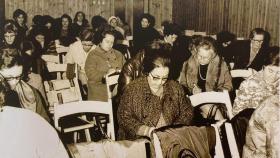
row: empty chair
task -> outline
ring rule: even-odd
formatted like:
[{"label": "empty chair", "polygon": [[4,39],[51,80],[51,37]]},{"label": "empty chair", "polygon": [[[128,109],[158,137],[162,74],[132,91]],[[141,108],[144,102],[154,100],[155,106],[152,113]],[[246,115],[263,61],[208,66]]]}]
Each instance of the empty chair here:
[{"label": "empty chair", "polygon": [[246,78],[247,78],[253,74],[253,70],[241,69],[233,69],[235,70],[231,70],[230,73],[233,78],[239,77]]},{"label": "empty chair", "polygon": [[[231,101],[229,96],[228,91],[224,90],[223,92],[206,92],[200,93],[190,96],[189,97],[193,106],[197,106],[201,104],[208,103],[221,103],[225,104],[227,111],[228,119],[230,120],[233,118]],[[217,129],[215,130],[220,132],[218,133],[220,134],[215,136],[218,140],[216,142],[216,150],[217,150],[216,154],[219,154],[214,157],[220,158],[224,151],[222,153],[220,150],[221,146],[218,144],[221,144],[219,140],[223,138],[218,139],[220,137],[219,135],[223,135],[224,140],[226,136],[226,138],[228,143],[227,147],[222,147],[223,149],[228,148],[231,155],[231,157],[235,157],[239,158],[240,157],[237,146],[236,141],[231,123],[226,122],[221,126],[220,122],[219,122],[215,124],[211,124]]]},{"label": "empty chair", "polygon": [[225,104],[227,111],[228,118],[231,119],[233,117],[232,110],[232,106],[230,98],[227,90],[222,91],[224,92],[204,92],[189,96],[190,99],[192,104],[194,107],[205,103],[221,103]]}]

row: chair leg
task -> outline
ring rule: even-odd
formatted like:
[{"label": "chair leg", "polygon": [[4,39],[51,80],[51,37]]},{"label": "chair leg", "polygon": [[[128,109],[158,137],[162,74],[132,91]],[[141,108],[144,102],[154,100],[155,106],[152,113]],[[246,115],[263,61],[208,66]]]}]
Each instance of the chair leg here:
[{"label": "chair leg", "polygon": [[74,132],[74,136],[73,137],[74,143],[78,143],[77,142],[78,133],[76,132]]},{"label": "chair leg", "polygon": [[85,134],[87,142],[90,142],[91,140],[91,138],[89,129],[85,129]]}]

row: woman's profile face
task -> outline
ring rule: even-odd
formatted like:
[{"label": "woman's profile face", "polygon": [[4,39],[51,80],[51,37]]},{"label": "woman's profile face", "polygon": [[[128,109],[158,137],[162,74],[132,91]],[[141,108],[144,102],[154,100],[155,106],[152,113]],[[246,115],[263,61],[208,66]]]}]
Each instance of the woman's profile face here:
[{"label": "woman's profile face", "polygon": [[100,42],[100,46],[103,50],[108,51],[110,51],[112,49],[114,42],[115,37],[114,36],[110,34],[106,34],[101,43]]},{"label": "woman's profile face", "polygon": [[13,32],[6,32],[4,35],[5,40],[8,45],[12,45],[14,43],[16,36],[17,35]]},{"label": "woman's profile face", "polygon": [[[158,90],[162,88],[162,87],[166,82],[168,79],[169,72],[169,68],[161,65],[159,65],[159,66],[155,68],[149,73],[148,77],[148,81],[150,88],[153,92],[157,92]],[[156,62],[155,64],[157,65]]]},{"label": "woman's profile face", "polygon": [[20,66],[16,65],[10,68],[5,68],[1,70],[0,71],[1,75],[3,76],[10,86],[11,89],[14,89],[21,79],[23,68],[23,66]]},{"label": "woman's profile face", "polygon": [[280,73],[279,66],[267,65],[269,66],[265,66],[264,69],[264,78],[267,83],[274,83],[279,80],[280,76]]},{"label": "woman's profile face", "polygon": [[201,48],[198,48],[196,58],[197,56],[198,63],[201,65],[205,65],[209,64],[210,61],[212,57],[212,54],[214,54],[214,51],[211,49],[207,49],[203,47],[199,47]]}]

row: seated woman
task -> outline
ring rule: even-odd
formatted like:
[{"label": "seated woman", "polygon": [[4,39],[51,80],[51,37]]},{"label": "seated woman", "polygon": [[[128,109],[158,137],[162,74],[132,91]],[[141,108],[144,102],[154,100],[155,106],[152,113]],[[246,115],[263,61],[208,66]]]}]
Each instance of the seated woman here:
[{"label": "seated woman", "polygon": [[87,20],[84,12],[80,11],[76,12],[73,22],[72,27],[72,28],[74,32],[74,36],[77,37],[79,37],[79,35],[81,32],[83,30],[88,27],[89,27],[89,25],[88,20]]},{"label": "seated woman", "polygon": [[12,157],[15,158],[24,157],[22,158],[41,157],[64,158],[69,158],[66,150],[57,133],[55,129],[51,125],[38,115],[33,112],[29,110],[18,108],[12,107],[7,105],[6,98],[10,90],[9,84],[5,81],[6,79],[0,76],[0,119],[1,117],[0,129],[1,133],[0,138],[0,147],[1,157],[8,158]]},{"label": "seated woman", "polygon": [[262,101],[263,101],[268,97],[272,95],[276,94],[277,91],[279,86],[279,47],[274,47],[270,49],[269,57],[265,64],[264,65],[262,70],[251,76],[247,79],[241,83],[240,87],[237,91],[236,97],[234,101],[233,108],[233,115],[235,115],[247,108],[252,108],[254,109],[258,107]]},{"label": "seated woman", "polygon": [[183,88],[176,82],[168,79],[170,67],[170,59],[166,53],[168,52],[161,48],[152,53],[144,58],[143,71],[145,75],[131,82],[125,89],[120,101],[118,110],[119,134],[119,139],[135,139],[142,136],[150,137],[153,130],[160,127],[179,124],[190,125],[193,115],[193,108],[189,100],[185,96]]},{"label": "seated woman", "polygon": [[50,119],[45,108],[45,104],[43,99],[42,98],[42,97],[36,89],[29,85],[20,78],[22,78],[23,70],[23,63],[22,58],[17,54],[19,54],[17,50],[15,49],[11,49],[7,48],[9,49],[1,49],[0,52],[0,75],[2,75],[8,83],[9,84],[12,91],[9,93],[12,94],[8,97],[7,104],[7,105],[20,107],[25,108],[37,113],[47,120],[49,123]]},{"label": "seated woman", "polygon": [[[189,95],[195,94],[203,92],[214,91],[221,91],[225,90],[232,91],[232,81],[228,67],[223,58],[217,55],[217,51],[214,45],[214,39],[207,37],[203,37],[198,39],[199,40],[196,46],[196,48],[191,57],[184,63],[182,71],[180,77],[180,83],[186,87]],[[224,110],[218,110],[217,107],[212,104],[208,104],[200,107],[202,111],[202,115],[205,119],[208,116],[215,120],[220,120],[226,117],[220,113]],[[223,107],[222,105],[218,107]]]},{"label": "seated woman", "polygon": [[143,71],[143,61],[145,56],[148,55],[153,54],[151,53],[156,52],[156,50],[162,47],[163,48],[171,50],[171,45],[163,42],[165,41],[158,40],[154,40],[154,41],[147,45],[144,49],[140,51],[133,57],[126,62],[123,67],[119,77],[118,84],[118,96],[121,96],[125,88],[129,83],[138,78],[145,75]]},{"label": "seated woman", "polygon": [[96,44],[95,46],[92,41],[93,41],[94,34],[92,29],[83,29],[85,30],[81,30],[78,40],[69,46],[69,52],[66,54],[65,59],[66,64],[67,62],[67,66],[66,77],[69,79],[73,79],[74,77],[75,64],[77,64],[78,79],[81,84],[81,89],[82,95],[84,100],[87,100],[87,95],[88,91],[87,80],[85,69],[85,65],[86,59],[89,53],[90,52],[96,48]]},{"label": "seated woman", "polygon": [[99,34],[99,32],[95,33],[99,35],[95,36],[100,38],[98,39],[99,43],[99,46],[95,49],[90,52],[86,60],[85,67],[86,75],[88,79],[88,100],[108,101],[108,97],[105,80],[104,77],[106,74],[121,70],[121,69],[125,62],[124,56],[118,51],[112,48],[115,40],[114,31],[110,26],[106,26],[103,31]]},{"label": "seated woman", "polygon": [[72,21],[71,17],[67,14],[63,14],[57,22],[58,22],[57,26],[54,29],[54,38],[56,41],[56,43],[61,45],[67,47],[74,42],[75,42],[76,38],[75,40],[74,30],[72,28]]},{"label": "seated woman", "polygon": [[18,38],[18,30],[16,26],[14,21],[10,20],[6,20],[4,24],[3,32],[4,38],[3,36],[3,41],[0,41],[1,42],[0,44],[0,48],[17,48],[18,50],[20,43],[20,42]]},{"label": "seated woman", "polygon": [[15,24],[18,30],[18,40],[19,42],[23,42],[26,38],[27,30],[28,32],[27,21],[27,16],[26,12],[20,9],[16,9],[13,13],[13,18],[15,22]]},{"label": "seated woman", "polygon": [[[249,124],[246,135],[246,142],[243,148],[243,158],[264,157],[269,157],[274,158],[279,157],[280,153],[280,145],[279,141],[280,137],[279,115],[280,107],[279,97],[279,93],[269,97],[257,107],[250,119]],[[279,74],[279,69],[278,72]]]}]

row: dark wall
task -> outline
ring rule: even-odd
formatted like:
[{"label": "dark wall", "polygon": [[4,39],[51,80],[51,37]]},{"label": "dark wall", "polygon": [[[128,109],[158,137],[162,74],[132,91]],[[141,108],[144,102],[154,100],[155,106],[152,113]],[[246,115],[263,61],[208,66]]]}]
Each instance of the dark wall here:
[{"label": "dark wall", "polygon": [[[5,18],[5,0],[0,0],[0,28],[4,28],[3,27]],[[0,35],[1,35],[0,37],[2,37],[2,32],[3,31],[0,31]],[[0,30],[3,30],[1,29],[0,29]]]}]

